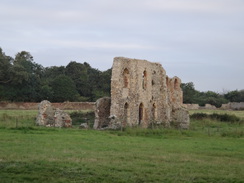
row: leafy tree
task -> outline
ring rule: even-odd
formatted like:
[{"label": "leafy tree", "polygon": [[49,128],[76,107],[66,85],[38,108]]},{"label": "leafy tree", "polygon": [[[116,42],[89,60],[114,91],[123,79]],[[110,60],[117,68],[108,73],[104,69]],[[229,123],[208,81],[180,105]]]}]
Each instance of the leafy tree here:
[{"label": "leafy tree", "polygon": [[228,103],[228,100],[225,99],[224,96],[219,94],[212,91],[202,92],[198,92],[200,91],[195,90],[194,85],[191,81],[190,83],[182,83],[181,88],[182,86],[183,94],[183,103],[192,103],[201,105],[199,106],[204,106],[205,104],[209,104],[213,105],[217,107],[222,107],[220,106],[224,103]]},{"label": "leafy tree", "polygon": [[49,82],[49,81],[54,79],[56,77],[60,75],[65,75],[65,70],[66,70],[64,66],[51,66],[53,67],[48,67],[44,68],[43,80],[43,82]]},{"label": "leafy tree", "polygon": [[39,97],[40,84],[41,78],[43,74],[43,67],[40,65],[34,62],[33,59],[32,55],[28,52],[24,51],[21,52],[16,54],[16,56],[13,63],[13,78],[11,82],[12,88],[17,89],[15,101],[37,101]]},{"label": "leafy tree", "polygon": [[231,91],[225,94],[224,95],[225,98],[231,102],[244,102],[244,90],[237,91],[239,90],[233,90],[235,91]]},{"label": "leafy tree", "polygon": [[101,78],[103,78],[103,83],[102,87],[103,91],[108,95],[106,96],[110,96],[111,86],[112,69],[112,68],[109,69],[101,73]]},{"label": "leafy tree", "polygon": [[72,79],[75,84],[77,90],[81,96],[88,97],[89,95],[88,75],[87,72],[88,68],[90,68],[90,65],[86,63],[87,64],[76,63],[78,62],[72,61],[66,66],[66,68],[65,72],[67,76],[68,76]]},{"label": "leafy tree", "polygon": [[195,90],[195,88],[193,82],[188,82],[190,83],[182,83],[181,86],[183,93],[183,103],[187,103],[191,104],[196,102],[195,98],[198,97],[199,92]]},{"label": "leafy tree", "polygon": [[51,84],[53,93],[53,97],[52,101],[55,102],[73,101],[75,101],[78,99],[79,95],[79,94],[76,89],[75,85],[73,81],[70,77],[63,75],[59,75],[61,76],[58,76],[53,80]]},{"label": "leafy tree", "polygon": [[12,79],[13,65],[12,67],[13,58],[10,57],[5,55],[5,54],[0,47],[0,83],[9,83]]},{"label": "leafy tree", "polygon": [[43,85],[40,86],[38,94],[40,95],[38,95],[38,99],[37,101],[47,100],[52,101],[54,94],[52,87],[47,84]]}]

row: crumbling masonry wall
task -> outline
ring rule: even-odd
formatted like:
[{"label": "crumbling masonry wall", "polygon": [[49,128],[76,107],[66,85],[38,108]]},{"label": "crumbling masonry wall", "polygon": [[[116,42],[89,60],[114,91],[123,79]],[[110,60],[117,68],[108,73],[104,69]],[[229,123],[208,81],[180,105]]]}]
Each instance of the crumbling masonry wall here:
[{"label": "crumbling masonry wall", "polygon": [[69,114],[57,108],[56,110],[49,101],[45,100],[38,105],[38,114],[36,120],[36,125],[40,126],[55,127],[71,127],[72,125],[72,120],[69,115]]},{"label": "crumbling masonry wall", "polygon": [[162,124],[169,127],[171,122],[177,123],[182,128],[188,128],[189,124],[189,115],[187,110],[183,106],[182,91],[180,87],[181,81],[178,77],[169,78],[166,74],[166,72],[161,65],[162,64],[149,62],[145,60],[132,59],[121,57],[114,58],[111,82],[111,101],[110,116],[114,116],[109,124],[118,123],[123,127],[130,126],[136,126],[147,127],[151,124],[157,123],[158,124]]},{"label": "crumbling masonry wall", "polygon": [[110,107],[111,105],[111,98],[107,97],[104,97],[97,100],[95,106],[96,107],[95,114],[95,119],[93,128],[96,129],[104,128],[109,126]]}]

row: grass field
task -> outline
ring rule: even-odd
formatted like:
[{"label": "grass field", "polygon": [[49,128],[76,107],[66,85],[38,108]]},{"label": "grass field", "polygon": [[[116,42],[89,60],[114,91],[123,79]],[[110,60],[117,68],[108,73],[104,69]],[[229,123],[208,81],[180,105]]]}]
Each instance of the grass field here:
[{"label": "grass field", "polygon": [[226,113],[232,115],[236,115],[236,116],[241,118],[244,119],[244,111],[242,110],[243,111],[231,110],[212,110],[200,109],[202,110],[198,109],[200,110],[192,110],[188,111],[191,113],[189,114],[198,113],[204,113],[211,114],[213,113],[224,114]]},{"label": "grass field", "polygon": [[[0,182],[109,182],[207,182],[219,182],[223,183],[236,182],[244,182],[244,154],[243,123],[225,123],[208,119],[200,121],[194,119],[189,130],[166,129],[162,128],[148,129],[126,129],[123,131],[109,131],[79,130],[78,128],[64,129],[44,128],[34,126],[34,119],[36,115],[36,111],[0,111]],[[16,120],[20,123],[16,126]],[[240,117],[244,114],[238,114]],[[17,118],[22,115],[21,119]]]}]

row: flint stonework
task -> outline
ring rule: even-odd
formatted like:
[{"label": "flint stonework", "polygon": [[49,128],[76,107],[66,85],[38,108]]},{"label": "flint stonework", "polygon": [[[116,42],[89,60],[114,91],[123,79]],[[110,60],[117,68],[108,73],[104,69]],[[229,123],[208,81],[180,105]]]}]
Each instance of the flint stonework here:
[{"label": "flint stonework", "polygon": [[[180,86],[182,81],[177,77],[169,78],[160,63],[154,63],[144,60],[132,59],[121,57],[116,57],[113,62],[111,84],[111,104],[109,103],[103,104],[102,108],[106,108],[110,107],[110,116],[108,120],[108,113],[104,116],[97,113],[94,128],[101,128],[101,124],[108,124],[111,129],[136,126],[146,128],[152,125],[163,125],[169,128],[173,123],[182,128],[189,128],[189,113],[183,105],[183,94]],[[100,111],[100,110],[97,105],[95,110]]]},{"label": "flint stonework", "polygon": [[69,115],[65,112],[57,108],[56,110],[49,101],[45,100],[38,105],[38,111],[39,109],[38,115],[36,121],[36,125],[40,126],[55,127],[71,127],[72,125],[72,120]]},{"label": "flint stonework", "polygon": [[153,124],[161,124],[169,127],[171,122],[177,122],[181,128],[189,128],[189,113],[183,106],[183,94],[180,86],[182,81],[177,77],[169,78],[160,63],[154,63],[144,60],[132,59],[121,57],[115,57],[113,63],[111,83],[111,99],[110,116],[114,116],[114,119],[110,121],[110,125],[113,125],[113,120],[122,127],[131,126],[140,126],[145,128]]},{"label": "flint stonework", "polygon": [[93,128],[96,129],[98,129],[106,127],[109,125],[110,108],[111,104],[111,99],[108,97],[104,97],[97,100],[95,106],[95,120]]}]

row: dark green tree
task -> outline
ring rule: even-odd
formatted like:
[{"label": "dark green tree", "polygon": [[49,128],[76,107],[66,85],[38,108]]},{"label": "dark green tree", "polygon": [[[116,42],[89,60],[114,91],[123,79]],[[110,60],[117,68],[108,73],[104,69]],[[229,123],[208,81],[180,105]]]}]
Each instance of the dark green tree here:
[{"label": "dark green tree", "polygon": [[13,64],[13,58],[10,57],[5,55],[5,54],[0,47],[0,85],[1,83],[5,84],[3,83],[8,83],[12,81],[13,73],[13,67],[12,62]]},{"label": "dark green tree", "polygon": [[195,100],[199,93],[197,90],[196,92],[193,82],[188,82],[190,83],[182,83],[181,86],[183,93],[183,103],[190,103],[188,104],[196,103],[196,100]]},{"label": "dark green tree", "polygon": [[224,95],[225,98],[231,102],[244,102],[244,90],[237,91],[239,90],[233,90],[235,91],[231,91],[225,94]]},{"label": "dark green tree", "polygon": [[78,63],[74,61],[71,61],[66,67],[66,75],[68,76],[74,81],[76,88],[80,95],[81,96],[88,99],[90,96],[89,84],[88,77],[88,70],[90,67],[90,65],[86,63],[82,64],[83,63]]},{"label": "dark green tree", "polygon": [[195,90],[194,85],[191,81],[190,83],[182,83],[181,87],[183,92],[183,103],[198,104],[201,106],[204,106],[205,104],[209,104],[213,105],[217,107],[221,107],[222,104],[227,103],[228,103],[228,100],[225,99],[224,96],[218,93],[212,91],[202,92]]},{"label": "dark green tree", "polygon": [[52,101],[55,102],[73,101],[77,101],[79,97],[79,93],[77,92],[76,87],[73,81],[70,77],[63,75],[59,75],[61,76],[57,76],[51,83],[52,90],[53,92],[53,96]]},{"label": "dark green tree", "polygon": [[15,100],[20,101],[32,101],[30,102],[38,101],[40,97],[39,95],[41,78],[43,74],[43,70],[44,70],[42,66],[34,62],[32,56],[29,52],[23,51],[19,53],[18,52],[14,60],[13,65],[14,75],[14,79],[12,80],[12,84],[13,88],[18,90],[18,92]]}]

